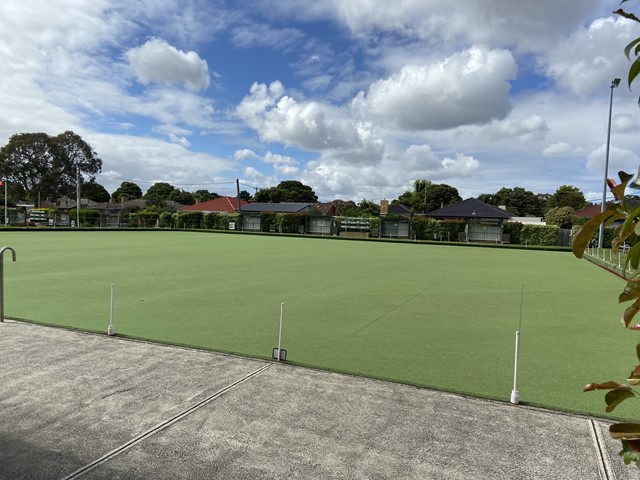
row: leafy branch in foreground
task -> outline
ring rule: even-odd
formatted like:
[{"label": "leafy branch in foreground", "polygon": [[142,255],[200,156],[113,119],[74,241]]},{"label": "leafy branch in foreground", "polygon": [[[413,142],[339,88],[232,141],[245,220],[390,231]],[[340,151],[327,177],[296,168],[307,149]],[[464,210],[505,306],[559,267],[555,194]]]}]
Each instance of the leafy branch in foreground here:
[{"label": "leafy branch in foreground", "polygon": [[[595,217],[587,222],[576,235],[572,244],[572,251],[576,257],[582,258],[589,243],[601,224],[610,225],[615,222],[619,225],[614,230],[615,236],[611,246],[614,251],[621,252],[624,246],[631,246],[627,253],[623,270],[626,276],[626,284],[618,299],[620,303],[633,301],[632,305],[626,308],[622,314],[620,320],[624,327],[634,330],[640,330],[640,324],[631,325],[640,310],[640,207],[635,208],[625,203],[625,191],[628,186],[639,187],[636,183],[629,184],[634,175],[619,171],[620,184],[616,184],[611,180],[607,181],[616,201]],[[640,399],[640,394],[631,387],[640,385],[640,363],[633,368],[624,384],[612,380],[601,383],[589,383],[584,388],[584,392],[599,390],[605,390],[606,412],[611,413],[619,405],[630,398]],[[635,463],[640,469],[640,423],[615,423],[610,428],[610,437],[622,441],[623,448],[620,454],[626,464]],[[636,355],[640,361],[640,342],[636,347]],[[630,266],[632,273],[627,273]]]}]

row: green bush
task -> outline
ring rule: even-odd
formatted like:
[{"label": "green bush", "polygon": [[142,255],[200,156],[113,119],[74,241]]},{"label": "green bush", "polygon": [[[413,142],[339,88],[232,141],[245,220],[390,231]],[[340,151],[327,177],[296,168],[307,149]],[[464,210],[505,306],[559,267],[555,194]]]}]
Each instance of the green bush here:
[{"label": "green bush", "polygon": [[521,243],[529,245],[552,246],[559,246],[560,242],[559,227],[554,225],[534,225],[528,224],[523,226],[521,233]]},{"label": "green bush", "polygon": [[277,229],[276,220],[276,213],[271,213],[267,212],[261,214],[260,223],[261,231],[265,232],[269,232],[272,226]]},{"label": "green bush", "polygon": [[[85,209],[81,208],[79,211],[79,216],[81,220],[84,220],[100,218],[100,210],[94,209]],[[75,219],[77,214],[75,208],[69,210],[70,218]]]},{"label": "green bush", "polygon": [[203,212],[193,211],[187,212],[179,212],[175,215],[177,216],[175,224],[176,228],[191,229],[198,229],[203,228]]},{"label": "green bush", "polygon": [[276,215],[275,222],[277,231],[284,233],[300,233],[300,227],[302,227],[304,233],[304,230],[306,215],[302,214],[294,213],[279,213]]},{"label": "green bush", "polygon": [[166,211],[162,212],[159,216],[159,222],[158,226],[161,228],[171,228],[172,226],[173,213]]},{"label": "green bush", "polygon": [[155,209],[147,209],[137,212],[133,216],[138,226],[143,227],[148,227],[155,226],[157,223],[160,215],[158,211],[154,208]]},{"label": "green bush", "polygon": [[428,240],[457,241],[459,232],[464,231],[466,223],[462,222],[437,220],[435,219],[422,216],[417,216],[412,218],[412,228],[417,240]]},{"label": "green bush", "polygon": [[524,224],[520,222],[505,222],[503,225],[503,234],[509,235],[509,243],[514,244],[522,244],[522,232]]},{"label": "green bush", "polygon": [[222,230],[229,230],[229,223],[232,222],[236,223],[236,229],[239,228],[238,226],[240,219],[240,215],[237,213],[222,213],[212,212],[204,215],[204,224],[205,228],[209,229]]}]

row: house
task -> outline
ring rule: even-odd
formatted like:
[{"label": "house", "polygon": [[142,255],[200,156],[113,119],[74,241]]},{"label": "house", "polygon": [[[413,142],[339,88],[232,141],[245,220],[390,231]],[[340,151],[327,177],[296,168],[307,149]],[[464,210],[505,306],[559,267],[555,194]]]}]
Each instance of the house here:
[{"label": "house", "polygon": [[465,222],[465,231],[460,233],[459,241],[474,242],[480,242],[503,243],[503,222],[508,221],[513,215],[502,208],[486,204],[474,198],[470,198],[456,204],[447,206],[427,213],[426,216],[431,218],[445,220],[455,220]]},{"label": "house", "polygon": [[[134,211],[143,210],[149,206],[149,201],[143,198],[129,200],[124,202],[96,202],[89,199],[80,198],[80,208],[100,211],[98,216],[92,221],[86,218],[83,221],[85,226],[116,227],[127,226],[127,220],[122,214],[127,211]],[[56,207],[59,212],[57,216],[56,224],[62,226],[68,226],[75,219],[69,216],[69,211],[76,208],[77,201],[68,197],[63,197],[57,200]],[[167,200],[165,203],[167,207],[178,209],[184,206],[177,202]]]},{"label": "house", "polygon": [[593,205],[576,212],[576,216],[580,218],[584,218],[589,219],[593,218],[599,214],[601,213],[601,206],[602,205],[598,204],[597,205]]},{"label": "house", "polygon": [[182,212],[195,211],[209,213],[233,213],[238,211],[238,206],[242,207],[250,203],[245,200],[234,197],[224,196],[211,200],[181,207],[177,211]]},{"label": "house", "polygon": [[[240,211],[242,215],[241,226],[242,230],[255,231],[261,231],[261,219],[263,214],[273,214],[282,213],[306,215],[305,225],[300,228],[299,233],[304,233],[324,235],[332,233],[335,225],[333,217],[339,214],[336,207],[333,203],[286,203],[250,202],[240,207]],[[272,225],[272,232],[276,228]]]}]

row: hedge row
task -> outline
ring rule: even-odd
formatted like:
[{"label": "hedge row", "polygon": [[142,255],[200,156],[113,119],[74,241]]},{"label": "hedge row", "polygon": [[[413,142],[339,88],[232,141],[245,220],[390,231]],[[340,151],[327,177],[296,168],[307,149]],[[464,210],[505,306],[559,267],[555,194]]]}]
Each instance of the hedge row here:
[{"label": "hedge row", "polygon": [[174,213],[168,212],[164,212],[159,215],[158,222],[158,226],[162,228],[195,229],[205,229],[230,230],[230,223],[238,224],[240,216],[236,213],[217,213],[213,212],[209,213],[199,212],[193,212],[180,212]]}]

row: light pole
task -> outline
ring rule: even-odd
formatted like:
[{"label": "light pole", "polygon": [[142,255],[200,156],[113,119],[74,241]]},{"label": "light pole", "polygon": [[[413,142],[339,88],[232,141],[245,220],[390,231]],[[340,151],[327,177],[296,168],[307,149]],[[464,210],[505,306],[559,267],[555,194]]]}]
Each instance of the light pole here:
[{"label": "light pole", "polygon": [[[620,78],[614,78],[611,83],[610,88],[610,99],[608,123],[606,150],[605,160],[604,181],[601,208],[601,212],[604,212],[606,205],[606,201],[608,169],[609,162],[610,144],[611,131],[612,111],[613,90],[618,87],[621,80]],[[604,224],[600,223],[599,232],[598,248],[603,249],[604,231]]]},{"label": "light pole", "polygon": [[5,227],[8,227],[8,223],[9,223],[8,219],[7,202],[7,184],[6,177],[3,182],[4,186],[4,219]]}]

